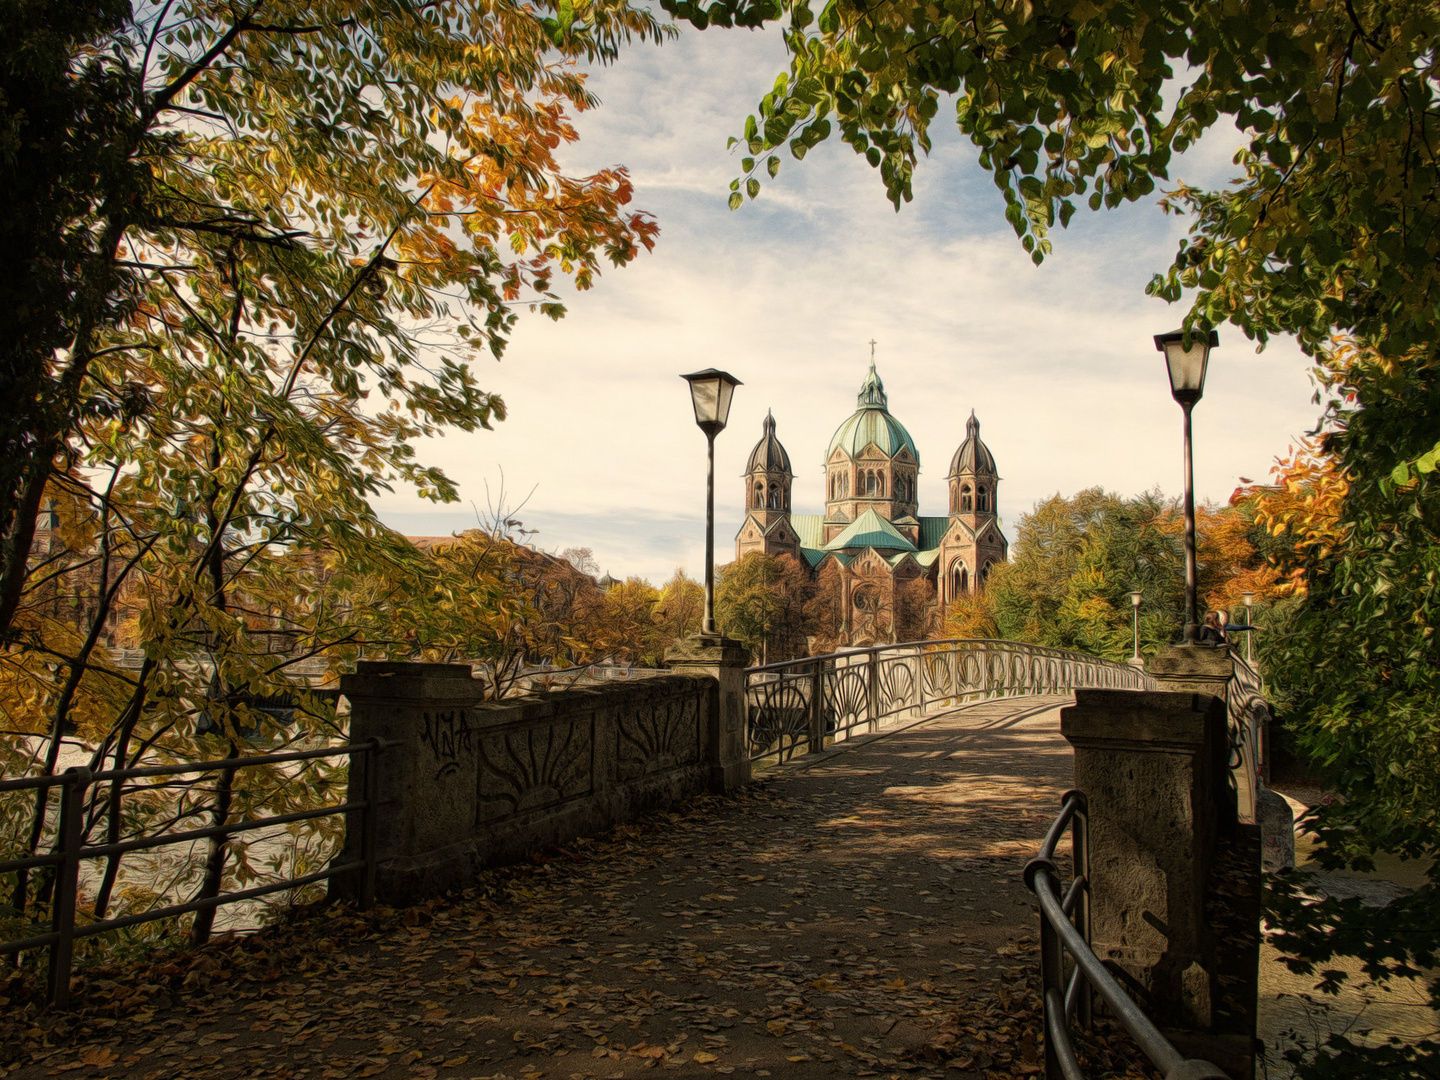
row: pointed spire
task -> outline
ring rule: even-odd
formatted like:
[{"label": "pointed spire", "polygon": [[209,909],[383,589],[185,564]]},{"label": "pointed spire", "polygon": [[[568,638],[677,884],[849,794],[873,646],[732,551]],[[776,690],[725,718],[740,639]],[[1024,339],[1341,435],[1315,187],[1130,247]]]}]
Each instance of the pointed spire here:
[{"label": "pointed spire", "polygon": [[967,438],[978,438],[980,425],[973,408],[966,425]]},{"label": "pointed spire", "polygon": [[773,412],[767,407],[767,415],[763,423],[763,430],[766,435],[774,436],[776,428],[776,423],[773,416]]},{"label": "pointed spire", "polygon": [[857,400],[857,408],[877,407],[883,409],[887,408],[888,404],[887,398],[872,355],[870,366],[865,379],[862,383]]}]

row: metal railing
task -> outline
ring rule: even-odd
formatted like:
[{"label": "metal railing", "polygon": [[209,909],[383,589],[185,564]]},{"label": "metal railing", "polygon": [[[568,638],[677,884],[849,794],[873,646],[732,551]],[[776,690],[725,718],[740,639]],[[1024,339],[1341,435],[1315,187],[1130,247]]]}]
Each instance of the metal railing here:
[{"label": "metal railing", "polygon": [[1143,670],[1081,653],[1018,642],[983,639],[949,639],[855,649],[749,668],[745,670],[748,737],[751,761],[788,759],[801,751],[820,752],[828,741],[842,741],[859,733],[875,731],[903,716],[919,717],[936,708],[998,697],[1067,692],[1080,687],[1150,689],[1154,683]]},{"label": "metal railing", "polygon": [[[374,845],[381,739],[347,746],[173,765],[140,767],[95,772],[88,768],[71,768],[58,775],[0,780],[0,792],[60,788],[58,823],[48,853],[0,862],[0,874],[25,873],[38,868],[55,868],[50,890],[50,932],[0,943],[0,957],[48,949],[47,999],[59,1007],[67,1003],[75,942],[96,934],[251,900],[348,874],[360,874],[359,900],[361,908],[373,904],[375,885]],[[215,838],[229,839],[245,833],[343,813],[349,823],[359,819],[361,837],[359,858],[341,864],[334,860],[322,870],[245,889],[232,890],[130,914],[82,922],[78,919],[80,862]],[[106,844],[84,844],[85,793],[91,786],[141,779],[233,772],[261,766],[345,756],[350,757],[350,776],[357,776],[356,759],[363,756],[363,797],[356,799],[350,791],[343,802],[290,813],[243,820],[202,828],[137,837]]]},{"label": "metal railing", "polygon": [[[1062,809],[1048,831],[1038,855],[1027,863],[1023,872],[1025,883],[1039,900],[1041,917],[1040,934],[1046,1080],[1086,1080],[1071,1037],[1071,1021],[1088,1030],[1093,1021],[1093,993],[1097,993],[1166,1080],[1229,1080],[1228,1075],[1208,1061],[1184,1058],[1130,997],[1090,948],[1088,819],[1086,798],[1082,792],[1071,790],[1062,797]],[[1073,874],[1067,888],[1055,859],[1056,849],[1067,830],[1071,836]]]},{"label": "metal railing", "polygon": [[1265,696],[1261,679],[1256,670],[1231,650],[1232,675],[1226,687],[1226,707],[1228,720],[1230,756],[1229,765],[1236,789],[1238,815],[1242,822],[1253,824],[1257,821],[1257,807],[1260,792],[1268,780],[1268,751],[1270,708]]}]

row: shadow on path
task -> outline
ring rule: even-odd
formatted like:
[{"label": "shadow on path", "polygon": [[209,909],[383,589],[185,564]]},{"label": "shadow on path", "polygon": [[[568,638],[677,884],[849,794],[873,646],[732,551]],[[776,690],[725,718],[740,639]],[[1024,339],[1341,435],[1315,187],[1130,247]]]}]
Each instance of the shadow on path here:
[{"label": "shadow on path", "polygon": [[1034,966],[1036,916],[1018,871],[1037,846],[1071,778],[1072,755],[1058,733],[1058,709],[1069,697],[984,702],[884,736],[768,771],[736,798],[701,798],[678,810],[547,855],[547,862],[489,873],[471,891],[422,908],[361,918],[333,911],[297,924],[77,985],[77,1013],[4,1034],[12,1077],[265,1078],[625,1078],[659,1067],[686,1075],[979,1077],[1038,1073],[1027,983]]}]

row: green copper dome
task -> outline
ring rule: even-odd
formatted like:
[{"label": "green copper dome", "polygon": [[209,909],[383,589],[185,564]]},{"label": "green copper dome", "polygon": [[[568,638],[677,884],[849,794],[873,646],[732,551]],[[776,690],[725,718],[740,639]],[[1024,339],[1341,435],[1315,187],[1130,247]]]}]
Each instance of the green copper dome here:
[{"label": "green copper dome", "polygon": [[858,456],[871,442],[889,457],[894,458],[902,448],[907,450],[918,467],[920,458],[914,442],[906,428],[888,412],[886,394],[872,360],[869,371],[861,387],[857,400],[857,410],[836,431],[826,452],[827,462],[838,447],[852,458]]}]

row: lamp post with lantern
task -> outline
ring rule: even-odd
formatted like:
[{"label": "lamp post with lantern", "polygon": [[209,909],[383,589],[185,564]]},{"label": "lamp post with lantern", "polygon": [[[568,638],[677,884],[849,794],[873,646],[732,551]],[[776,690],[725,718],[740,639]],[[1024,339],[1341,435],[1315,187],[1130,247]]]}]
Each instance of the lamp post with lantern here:
[{"label": "lamp post with lantern", "polygon": [[681,376],[689,383],[695,420],[707,439],[707,482],[704,611],[701,634],[707,636],[718,636],[714,620],[714,440],[727,424],[734,388],[743,384],[728,373],[712,368]]},{"label": "lamp post with lantern", "polygon": [[1186,577],[1184,645],[1198,644],[1199,631],[1193,477],[1191,412],[1194,406],[1202,398],[1209,352],[1218,346],[1218,334],[1212,330],[1194,330],[1187,333],[1184,329],[1154,336],[1155,348],[1165,355],[1173,399],[1182,406],[1183,415],[1184,497],[1184,542]]},{"label": "lamp post with lantern", "polygon": [[1139,651],[1138,624],[1138,614],[1142,599],[1142,592],[1137,590],[1128,594],[1132,604],[1133,613],[1132,617],[1133,637],[1133,655],[1129,662],[1134,667],[1143,667],[1144,663]]},{"label": "lamp post with lantern", "polygon": [[[1247,591],[1241,594],[1246,610],[1246,617],[1245,622],[1247,627],[1253,626],[1252,608],[1256,593]],[[1246,634],[1246,662],[1250,663],[1252,659],[1252,638],[1253,630],[1247,629]]]}]

